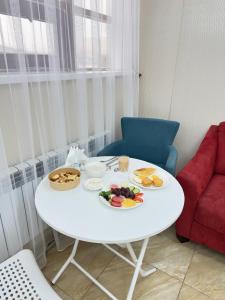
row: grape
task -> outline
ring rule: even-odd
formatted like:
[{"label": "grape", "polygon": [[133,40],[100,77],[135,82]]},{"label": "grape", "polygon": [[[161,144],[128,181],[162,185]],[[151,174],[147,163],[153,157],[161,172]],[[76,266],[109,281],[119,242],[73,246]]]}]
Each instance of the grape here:
[{"label": "grape", "polygon": [[120,196],[121,195],[121,191],[120,188],[112,188],[111,190],[112,194],[117,195],[115,196]]},{"label": "grape", "polygon": [[129,198],[134,199],[135,198],[135,194],[131,191],[129,197]]},{"label": "grape", "polygon": [[124,196],[125,198],[129,198],[134,199],[135,197],[135,196],[134,192],[129,189],[129,188],[122,187],[120,188],[111,188],[111,193],[115,195],[116,196]]},{"label": "grape", "polygon": [[125,196],[126,193],[127,192],[121,189],[121,195],[124,196]]},{"label": "grape", "polygon": [[126,191],[125,195],[123,195],[127,198],[129,198],[130,192]]},{"label": "grape", "polygon": [[119,195],[121,194],[119,189],[118,188],[115,192],[116,197],[117,196],[121,196]]}]

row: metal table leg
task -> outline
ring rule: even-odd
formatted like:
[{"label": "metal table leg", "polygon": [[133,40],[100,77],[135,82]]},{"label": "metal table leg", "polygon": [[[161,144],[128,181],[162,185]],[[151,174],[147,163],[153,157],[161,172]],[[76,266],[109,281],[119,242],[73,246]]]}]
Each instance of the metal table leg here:
[{"label": "metal table leg", "polygon": [[[126,244],[129,253],[132,259],[132,261],[130,260],[126,257],[121,254],[109,245],[103,244],[104,246],[115,254],[122,259],[135,268],[135,269],[131,282],[127,296],[126,300],[131,300],[132,298],[135,287],[138,278],[139,272],[143,277],[147,276],[156,271],[155,267],[150,269],[146,271],[145,271],[141,268],[142,266],[143,259],[146,251],[149,239],[150,238],[147,238],[143,240],[140,252],[138,258],[136,255],[130,243]],[[53,284],[55,284],[70,263],[71,263],[75,266],[87,277],[97,286],[113,300],[117,300],[117,298],[98,281],[88,272],[75,260],[75,256],[77,251],[78,243],[79,245],[79,240],[76,240],[73,247],[72,251],[70,255],[64,264],[55,276],[52,281]]]}]

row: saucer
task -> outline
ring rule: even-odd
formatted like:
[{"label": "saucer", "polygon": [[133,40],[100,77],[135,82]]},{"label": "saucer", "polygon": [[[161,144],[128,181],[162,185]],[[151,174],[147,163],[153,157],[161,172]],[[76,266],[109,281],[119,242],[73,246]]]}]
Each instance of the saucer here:
[{"label": "saucer", "polygon": [[91,191],[95,191],[99,190],[103,188],[103,180],[100,178],[91,178],[87,179],[84,183],[84,187],[89,190]]}]

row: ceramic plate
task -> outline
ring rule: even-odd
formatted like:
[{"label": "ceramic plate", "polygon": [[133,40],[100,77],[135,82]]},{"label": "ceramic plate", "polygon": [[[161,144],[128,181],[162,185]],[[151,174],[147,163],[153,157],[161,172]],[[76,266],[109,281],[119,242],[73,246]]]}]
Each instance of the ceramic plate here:
[{"label": "ceramic plate", "polygon": [[[142,205],[143,205],[144,201],[142,202],[136,202],[136,205],[135,206],[127,207],[122,207],[122,206],[120,207],[112,206],[109,201],[107,201],[104,197],[99,195],[99,200],[105,205],[111,208],[118,210],[128,210],[136,208]],[[139,190],[139,193],[143,193],[141,189],[135,185],[131,184],[133,185],[129,185],[128,187],[132,187],[131,186]],[[109,191],[110,189],[110,187],[109,186],[102,188],[102,191]],[[143,198],[144,198],[144,194],[143,196],[140,197]]]},{"label": "ceramic plate", "polygon": [[161,179],[163,180],[163,185],[160,187],[156,187],[152,185],[148,187],[144,186],[140,183],[139,183],[135,180],[137,177],[138,176],[134,175],[133,170],[129,175],[129,179],[132,184],[134,184],[140,188],[151,190],[159,190],[164,188],[168,185],[169,181],[169,179],[166,173],[157,169],[152,175],[156,175]]}]

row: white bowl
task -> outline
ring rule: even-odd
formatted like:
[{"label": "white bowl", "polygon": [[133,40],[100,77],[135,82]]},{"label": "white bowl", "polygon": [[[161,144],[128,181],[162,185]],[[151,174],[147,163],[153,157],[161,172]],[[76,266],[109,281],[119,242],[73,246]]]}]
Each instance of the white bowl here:
[{"label": "white bowl", "polygon": [[91,162],[86,164],[85,167],[86,173],[88,177],[93,177],[100,178],[104,176],[106,171],[106,165],[103,163],[97,161],[95,162]]},{"label": "white bowl", "polygon": [[91,178],[87,179],[84,183],[84,187],[89,190],[91,191],[95,191],[99,190],[103,188],[103,179],[99,178]]}]

